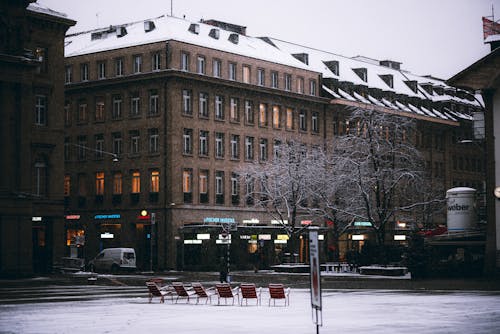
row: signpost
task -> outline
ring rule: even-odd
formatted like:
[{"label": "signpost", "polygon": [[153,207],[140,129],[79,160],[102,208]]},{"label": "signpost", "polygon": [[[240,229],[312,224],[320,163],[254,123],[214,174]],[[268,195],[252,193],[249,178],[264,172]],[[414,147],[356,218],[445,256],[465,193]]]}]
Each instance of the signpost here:
[{"label": "signpost", "polygon": [[319,258],[318,235],[318,227],[309,227],[309,243],[310,265],[310,280],[311,302],[313,323],[316,324],[316,333],[319,334],[319,327],[322,326],[322,309],[321,286],[321,276]]}]

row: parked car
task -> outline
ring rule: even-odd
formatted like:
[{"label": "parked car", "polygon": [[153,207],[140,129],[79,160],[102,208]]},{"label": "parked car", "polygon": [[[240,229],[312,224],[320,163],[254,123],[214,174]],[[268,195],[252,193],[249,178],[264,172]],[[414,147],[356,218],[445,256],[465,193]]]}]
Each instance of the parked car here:
[{"label": "parked car", "polygon": [[130,271],[136,270],[136,256],[134,248],[108,248],[102,250],[96,257],[89,262],[88,269],[93,272],[110,272],[114,273],[125,270]]}]

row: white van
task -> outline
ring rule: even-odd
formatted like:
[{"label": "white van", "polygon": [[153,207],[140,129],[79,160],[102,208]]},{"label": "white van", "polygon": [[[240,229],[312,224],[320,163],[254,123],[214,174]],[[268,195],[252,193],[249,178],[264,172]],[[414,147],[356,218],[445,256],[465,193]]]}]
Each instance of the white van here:
[{"label": "white van", "polygon": [[114,273],[122,270],[126,270],[131,271],[136,270],[136,259],[135,250],[132,248],[108,248],[102,250],[93,260],[89,261],[89,270],[93,272],[105,271],[109,271]]}]

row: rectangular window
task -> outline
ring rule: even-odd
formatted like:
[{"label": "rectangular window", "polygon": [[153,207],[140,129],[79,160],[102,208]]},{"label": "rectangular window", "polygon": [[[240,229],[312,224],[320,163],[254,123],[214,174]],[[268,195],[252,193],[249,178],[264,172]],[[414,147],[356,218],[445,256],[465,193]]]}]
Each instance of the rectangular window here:
[{"label": "rectangular window", "polygon": [[48,182],[48,173],[46,164],[43,162],[36,162],[34,166],[34,187],[33,191],[35,195],[40,196],[46,196],[47,194]]},{"label": "rectangular window", "polygon": [[252,137],[245,137],[245,159],[250,161],[254,159],[254,138]]},{"label": "rectangular window", "polygon": [[201,56],[198,56],[197,61],[197,73],[200,74],[206,74],[206,62],[205,57]]},{"label": "rectangular window", "polygon": [[122,181],[123,183],[122,177],[122,173],[120,172],[115,172],[113,175],[113,195],[121,195],[123,190]]},{"label": "rectangular window", "polygon": [[183,154],[186,154],[191,155],[193,152],[193,130],[191,129],[187,129],[185,128],[183,132]]},{"label": "rectangular window", "polygon": [[231,80],[235,81],[236,79],[236,63],[229,63],[229,68],[228,66],[229,71],[228,76],[229,80]]},{"label": "rectangular window", "polygon": [[248,176],[245,179],[245,201],[247,205],[253,205],[254,203],[254,180],[252,177]]},{"label": "rectangular window", "polygon": [[103,196],[104,194],[104,172],[96,172],[96,192],[96,196]]},{"label": "rectangular window", "polygon": [[35,98],[35,125],[43,126],[47,125],[47,97],[44,95],[36,95]]},{"label": "rectangular window", "polygon": [[78,156],[78,160],[82,161],[86,160],[87,146],[87,141],[86,136],[80,136],[77,138]]},{"label": "rectangular window", "polygon": [[140,97],[138,93],[133,93],[131,94],[130,103],[130,115],[131,117],[135,117],[140,116]]},{"label": "rectangular window", "polygon": [[243,82],[246,83],[250,83],[251,74],[250,67],[251,66],[244,65],[242,68]]},{"label": "rectangular window", "polygon": [[217,59],[214,59],[213,62],[213,67],[212,72],[213,70],[213,76],[218,78],[221,77],[221,70],[222,64],[221,66],[221,61]]},{"label": "rectangular window", "polygon": [[130,153],[133,154],[139,154],[140,152],[140,135],[139,131],[135,130],[129,132],[130,138]]},{"label": "rectangular window", "polygon": [[294,128],[294,113],[292,108],[287,108],[286,111],[286,129],[289,130],[293,130]]},{"label": "rectangular window", "polygon": [[263,103],[260,103],[259,108],[259,125],[262,126],[268,126],[268,119],[267,104]]},{"label": "rectangular window", "polygon": [[71,124],[72,117],[71,112],[71,106],[69,102],[67,101],[66,100],[64,107],[64,125],[66,126],[70,126]]},{"label": "rectangular window", "polygon": [[159,132],[158,128],[150,128],[152,129],[148,129],[149,141],[149,153],[158,153],[159,151]]},{"label": "rectangular window", "polygon": [[274,88],[279,88],[278,79],[278,72],[272,71],[271,74],[271,87]]},{"label": "rectangular window", "polygon": [[218,120],[224,120],[224,97],[219,95],[216,95],[215,98],[215,118]]},{"label": "rectangular window", "polygon": [[231,176],[231,197],[232,197],[231,201],[233,205],[238,205],[239,203],[239,175],[235,173],[232,173]]},{"label": "rectangular window", "polygon": [[112,134],[113,142],[113,153],[117,155],[123,154],[122,153],[122,138],[121,133],[114,133]]},{"label": "rectangular window", "polygon": [[67,84],[72,82],[72,78],[73,74],[72,75],[73,70],[71,65],[67,65],[66,67],[65,65],[65,83]]},{"label": "rectangular window", "polygon": [[315,96],[316,94],[316,81],[314,80],[310,80],[310,95],[311,95]]},{"label": "rectangular window", "polygon": [[122,116],[122,100],[121,96],[117,95],[113,96],[113,101],[112,118],[115,119],[120,119]]},{"label": "rectangular window", "polygon": [[230,120],[234,122],[239,122],[239,99],[237,98],[230,98]]},{"label": "rectangular window", "polygon": [[265,70],[259,68],[257,71],[257,82],[259,86],[265,86]]},{"label": "rectangular window", "polygon": [[159,98],[158,91],[155,89],[149,91],[149,115],[158,115],[159,113]]},{"label": "rectangular window", "polygon": [[181,62],[180,67],[182,71],[189,71],[189,54],[185,52],[181,52]]},{"label": "rectangular window", "polygon": [[133,194],[137,194],[141,192],[141,183],[140,172],[138,171],[133,171],[132,174],[132,178],[131,191]]},{"label": "rectangular window", "polygon": [[153,193],[158,193],[160,189],[160,175],[159,171],[155,170],[153,171],[151,171],[151,185],[150,192]]},{"label": "rectangular window", "polygon": [[299,114],[299,129],[302,131],[307,131],[307,126],[306,111],[302,110],[301,110]]},{"label": "rectangular window", "polygon": [[97,63],[98,75],[98,79],[105,79],[106,77],[106,63],[103,61],[101,61]]},{"label": "rectangular window", "polygon": [[124,67],[123,58],[116,58],[115,61],[115,76],[122,76],[124,73]]},{"label": "rectangular window", "polygon": [[47,73],[48,69],[48,64],[47,49],[42,47],[36,47],[34,51],[34,55],[36,60],[40,62],[39,66],[37,68],[37,73]]},{"label": "rectangular window", "polygon": [[87,188],[86,175],[82,173],[81,172],[78,176],[77,183],[78,181],[78,195],[81,197],[83,197],[87,195]]},{"label": "rectangular window", "polygon": [[312,120],[311,118],[312,124],[311,123],[312,130],[313,132],[318,133],[319,131],[319,122],[318,117],[319,119],[319,114],[316,112],[315,111],[312,115]]},{"label": "rectangular window", "polygon": [[88,81],[89,79],[89,68],[88,63],[85,63],[80,65],[80,75],[81,81]]},{"label": "rectangular window", "polygon": [[280,114],[280,107],[276,105],[274,105],[273,108],[273,127],[275,128],[279,128],[281,127]]},{"label": "rectangular window", "polygon": [[141,73],[142,69],[142,56],[140,55],[134,55],[133,58],[133,73]]},{"label": "rectangular window", "polygon": [[254,124],[254,115],[253,106],[253,102],[249,100],[245,100],[245,123],[248,124]]},{"label": "rectangular window", "polygon": [[95,112],[95,120],[96,122],[100,122],[104,121],[105,113],[105,108],[104,99],[97,99],[96,103]]},{"label": "rectangular window", "polygon": [[104,138],[103,134],[99,134],[95,135],[95,159],[98,160],[103,159],[104,145]]},{"label": "rectangular window", "polygon": [[87,122],[88,117],[87,110],[87,103],[83,102],[80,102],[78,110],[78,123]]},{"label": "rectangular window", "polygon": [[216,204],[224,204],[224,172],[222,171],[216,171],[215,174],[215,186]]},{"label": "rectangular window", "polygon": [[65,137],[64,142],[64,161],[70,161],[71,159],[71,146],[70,139],[69,137]]},{"label": "rectangular window", "polygon": [[183,181],[182,179],[183,184],[184,202],[187,203],[192,203],[192,181],[193,176],[192,169],[184,169],[183,172]]},{"label": "rectangular window", "polygon": [[239,159],[239,144],[240,138],[239,140],[239,135],[231,135],[231,159]]},{"label": "rectangular window", "polygon": [[259,157],[260,161],[267,161],[268,159],[268,140],[263,138],[260,141]]},{"label": "rectangular window", "polygon": [[208,131],[200,130],[199,141],[199,155],[202,156],[208,156],[209,148],[208,149],[209,143],[209,135]]},{"label": "rectangular window", "polygon": [[184,89],[183,91],[182,89],[182,109],[184,114],[188,115],[192,115],[192,97],[191,99],[192,94],[190,90],[188,90]]},{"label": "rectangular window", "polygon": [[200,203],[208,203],[208,170],[200,170],[199,177],[199,185]]},{"label": "rectangular window", "polygon": [[159,52],[157,52],[152,54],[151,64],[152,66],[152,71],[157,71],[161,70],[161,53]]},{"label": "rectangular window", "polygon": [[201,92],[203,93],[199,93],[199,116],[204,118],[208,118],[209,114],[208,113],[208,95],[209,94]]},{"label": "rectangular window", "polygon": [[304,78],[299,77],[298,79],[297,77],[297,93],[302,94],[304,94]]},{"label": "rectangular window", "polygon": [[70,175],[65,175],[64,178],[64,195],[65,197],[69,197],[71,193],[71,179]]},{"label": "rectangular window", "polygon": [[291,91],[292,79],[291,75],[289,74],[285,74],[285,75],[284,89],[287,91]]},{"label": "rectangular window", "polygon": [[216,158],[224,158],[224,133],[216,132],[215,135],[215,154]]}]

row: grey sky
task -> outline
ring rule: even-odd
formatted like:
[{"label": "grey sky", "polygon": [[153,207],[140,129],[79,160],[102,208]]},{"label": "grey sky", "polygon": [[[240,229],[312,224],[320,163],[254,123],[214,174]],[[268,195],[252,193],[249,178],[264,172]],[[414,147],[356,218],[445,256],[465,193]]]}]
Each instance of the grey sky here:
[{"label": "grey sky", "polygon": [[[500,18],[500,0],[310,0],[306,1],[288,0],[173,0],[173,15],[195,21],[211,18],[246,26],[248,36],[269,36],[347,56],[361,55],[381,60],[388,59],[402,62],[402,68],[421,75],[429,74],[444,79],[448,79],[488,53],[489,45],[483,45],[482,24],[481,17],[490,15],[494,4],[496,21]],[[164,14],[170,14],[171,0],[37,0],[41,4],[64,13],[79,23],[70,32],[79,31],[154,17]]]}]

